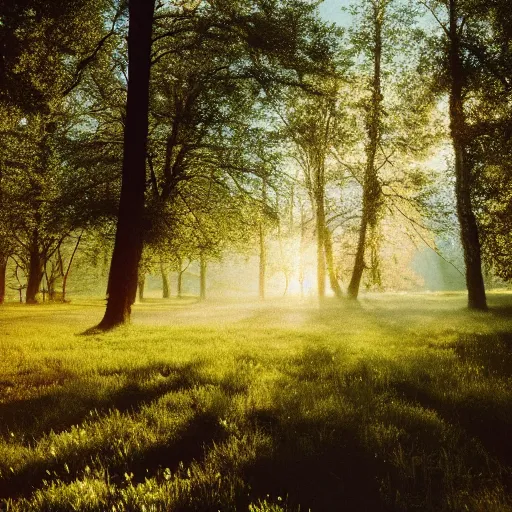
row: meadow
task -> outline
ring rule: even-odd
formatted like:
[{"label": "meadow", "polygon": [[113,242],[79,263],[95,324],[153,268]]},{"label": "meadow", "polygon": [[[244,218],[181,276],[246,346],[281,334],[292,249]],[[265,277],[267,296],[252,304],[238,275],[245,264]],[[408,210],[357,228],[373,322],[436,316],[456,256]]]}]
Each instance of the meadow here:
[{"label": "meadow", "polygon": [[0,511],[247,511],[251,512],[364,511],[512,511],[512,293],[489,293],[490,312],[481,313],[466,311],[464,294],[385,294],[364,296],[358,304],[327,300],[321,307],[314,301],[268,301],[264,303],[237,301],[206,302],[150,299],[134,307],[132,324],[104,334],[83,335],[84,331],[99,321],[105,305],[95,300],[33,306],[7,304],[0,308]]}]

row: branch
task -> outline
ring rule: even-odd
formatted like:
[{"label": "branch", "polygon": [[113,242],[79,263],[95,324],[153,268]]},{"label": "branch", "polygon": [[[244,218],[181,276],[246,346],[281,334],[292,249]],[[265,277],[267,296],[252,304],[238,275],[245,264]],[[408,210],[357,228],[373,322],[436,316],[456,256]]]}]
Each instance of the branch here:
[{"label": "branch", "polygon": [[110,31],[100,40],[94,49],[91,54],[81,60],[78,64],[71,85],[62,92],[62,96],[65,97],[77,87],[80,83],[82,79],[83,74],[88,65],[92,63],[96,58],[97,55],[110,37],[115,33],[115,26],[118,19],[121,14],[119,9],[114,17]]},{"label": "branch", "polygon": [[444,257],[437,248],[431,246],[419,231],[416,225],[420,226],[424,229],[427,229],[413,219],[407,216],[401,209],[397,207],[395,203],[392,204],[400,214],[407,220],[411,223],[412,228],[425,245],[433,251],[443,260],[450,265],[460,274],[464,277],[464,274],[455,264]]},{"label": "branch", "polygon": [[450,33],[445,24],[442,23],[435,12],[435,10],[431,7],[424,1],[420,1],[419,3],[428,9],[431,13],[439,25],[443,30],[444,31],[446,36],[450,38]]}]

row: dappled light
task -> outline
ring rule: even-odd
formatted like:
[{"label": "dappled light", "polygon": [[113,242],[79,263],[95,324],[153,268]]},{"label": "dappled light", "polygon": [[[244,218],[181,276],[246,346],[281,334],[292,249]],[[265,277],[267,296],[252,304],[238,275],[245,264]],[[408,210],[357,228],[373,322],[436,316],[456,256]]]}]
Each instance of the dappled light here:
[{"label": "dappled light", "polygon": [[512,11],[509,0],[0,0],[0,512],[512,512]]}]

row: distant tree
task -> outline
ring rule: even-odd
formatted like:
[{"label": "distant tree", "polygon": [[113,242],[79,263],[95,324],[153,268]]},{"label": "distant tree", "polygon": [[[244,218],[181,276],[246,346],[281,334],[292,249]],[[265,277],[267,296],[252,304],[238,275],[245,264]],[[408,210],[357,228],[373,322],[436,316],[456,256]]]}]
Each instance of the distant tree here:
[{"label": "distant tree", "polygon": [[[355,246],[355,256],[348,288],[348,298],[357,299],[364,274],[367,270],[367,285],[381,286],[381,264],[382,246],[391,242],[384,237],[384,224],[388,227],[393,217],[401,218],[400,224],[408,224],[414,238],[427,241],[434,220],[432,195],[434,191],[432,184],[435,174],[425,162],[432,156],[431,151],[442,135],[442,125],[437,114],[435,97],[425,84],[426,78],[421,64],[425,47],[425,35],[417,25],[417,10],[411,2],[400,2],[393,0],[368,0],[351,8],[356,24],[351,34],[353,49],[356,54],[352,87],[353,97],[350,109],[355,120],[354,135],[360,134],[359,141],[345,152],[332,148],[341,170],[353,178],[348,191],[361,190],[360,213]],[[357,153],[365,154],[360,158]]]},{"label": "distant tree", "polygon": [[332,243],[332,234],[329,229],[327,220],[328,216],[326,195],[329,180],[327,168],[332,146],[341,146],[344,135],[342,99],[339,86],[332,77],[318,87],[318,94],[307,97],[297,98],[289,105],[285,120],[286,126],[286,132],[293,142],[296,149],[292,149],[292,154],[299,165],[304,187],[307,192],[314,213],[317,254],[317,285],[319,298],[325,298],[325,282],[328,275],[331,287],[336,296],[341,297],[342,293],[335,271]]}]

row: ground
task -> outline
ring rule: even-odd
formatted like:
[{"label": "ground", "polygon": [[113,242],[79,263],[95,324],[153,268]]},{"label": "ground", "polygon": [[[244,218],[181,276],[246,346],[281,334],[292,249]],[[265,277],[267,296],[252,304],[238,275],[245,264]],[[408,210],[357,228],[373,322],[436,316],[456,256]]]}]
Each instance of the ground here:
[{"label": "ground", "polygon": [[105,334],[83,335],[84,331],[100,320],[104,304],[95,300],[59,305],[5,305],[0,308],[0,510],[174,511],[440,511],[445,510],[512,511],[512,293],[490,293],[488,314],[466,311],[464,294],[366,295],[359,303],[294,301],[197,303],[193,300],[150,300],[135,306],[132,325]]}]

